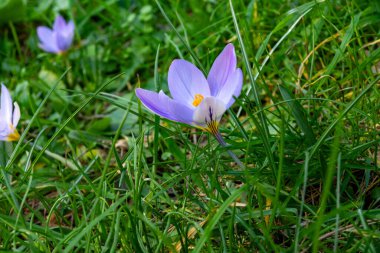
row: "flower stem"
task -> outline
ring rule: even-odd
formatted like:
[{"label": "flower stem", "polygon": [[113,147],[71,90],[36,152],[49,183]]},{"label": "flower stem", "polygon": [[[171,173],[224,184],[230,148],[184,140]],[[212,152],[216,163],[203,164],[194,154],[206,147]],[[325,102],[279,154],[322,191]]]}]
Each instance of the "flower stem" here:
[{"label": "flower stem", "polygon": [[222,136],[219,131],[214,135],[214,136],[219,143],[222,147],[226,147],[227,148],[227,152],[230,156],[238,165],[241,169],[244,169],[246,167],[243,164],[235,154],[229,149],[228,148],[228,144],[227,144]]},{"label": "flower stem", "polygon": [[7,163],[9,158],[9,154],[12,153],[13,147],[11,142],[1,141],[0,142],[0,165],[1,167],[5,167]]},{"label": "flower stem", "polygon": [[0,141],[0,165],[1,167],[5,167],[7,158],[6,157],[6,152],[7,154],[6,150],[5,143],[4,141]]}]

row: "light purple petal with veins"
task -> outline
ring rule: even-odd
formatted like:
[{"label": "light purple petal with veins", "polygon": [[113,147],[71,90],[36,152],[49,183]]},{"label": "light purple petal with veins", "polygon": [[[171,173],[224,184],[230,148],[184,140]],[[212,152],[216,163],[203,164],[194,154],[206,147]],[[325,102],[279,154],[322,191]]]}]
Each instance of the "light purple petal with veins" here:
[{"label": "light purple petal with veins", "polygon": [[169,108],[170,112],[174,115],[176,121],[187,124],[192,125],[193,123],[193,119],[194,109],[189,107],[188,106],[177,101],[169,98],[170,99]]},{"label": "light purple petal with veins", "polygon": [[174,60],[171,65],[169,69],[168,78],[168,82],[170,93],[174,100],[179,101],[188,105],[192,106],[193,101],[196,94],[200,94],[205,97],[210,95],[210,90],[206,79],[200,70],[191,63],[187,61],[183,60]]},{"label": "light purple petal with veins", "polygon": [[226,83],[229,77],[229,75],[233,73],[236,69],[236,57],[234,48],[233,44],[228,44],[215,60],[210,70],[207,80],[210,86],[211,94],[212,96],[216,96]]},{"label": "light purple petal with veins", "polygon": [[240,96],[243,80],[243,74],[240,68],[239,68],[234,71],[234,73],[230,74],[229,77],[224,85],[216,96],[218,99],[222,100],[225,104],[227,109],[235,102],[235,98],[233,97],[237,97]]},{"label": "light purple petal with veins", "polygon": [[146,107],[154,113],[159,115],[170,120],[176,121],[188,124],[192,123],[193,114],[193,110],[185,105],[173,100],[166,95],[161,91],[159,93],[139,88],[135,90],[137,96]]},{"label": "light purple petal with veins", "polygon": [[137,96],[145,106],[153,112],[163,117],[174,120],[174,118],[169,112],[167,99],[164,97],[155,92],[139,88],[137,88],[135,92]]}]

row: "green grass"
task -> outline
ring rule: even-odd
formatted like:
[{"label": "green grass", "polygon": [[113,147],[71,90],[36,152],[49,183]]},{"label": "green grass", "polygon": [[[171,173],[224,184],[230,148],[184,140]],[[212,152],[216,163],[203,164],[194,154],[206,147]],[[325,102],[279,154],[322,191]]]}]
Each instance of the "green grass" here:
[{"label": "green grass", "polygon": [[[24,9],[9,11],[0,25],[0,81],[4,83],[20,106],[22,116],[18,129],[22,136],[18,143],[0,143],[0,249],[6,251],[31,252],[339,252],[376,252],[380,247],[380,113],[380,50],[379,45],[380,5],[375,1],[234,1],[161,1],[30,1]],[[214,59],[229,41],[235,45],[239,64],[245,76],[242,94],[231,109],[224,115],[220,130],[230,147],[246,167],[241,169],[211,135],[191,127],[163,119],[148,112],[139,102],[134,93],[136,87],[167,91],[167,71],[173,59],[182,58],[191,61],[207,74]],[[38,48],[37,25],[51,25],[57,12],[76,21],[76,34],[73,47],[66,55],[58,56],[45,53]]]}]

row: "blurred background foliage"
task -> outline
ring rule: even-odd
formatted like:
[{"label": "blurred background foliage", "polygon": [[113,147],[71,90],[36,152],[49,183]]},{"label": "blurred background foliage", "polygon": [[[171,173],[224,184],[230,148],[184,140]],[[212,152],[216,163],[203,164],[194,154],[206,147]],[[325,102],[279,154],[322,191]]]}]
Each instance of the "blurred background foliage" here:
[{"label": "blurred background foliage", "polygon": [[[231,209],[223,215],[208,244],[208,248],[228,245],[231,252],[238,247],[243,250],[265,249],[269,252],[298,247],[294,243],[295,233],[305,240],[299,243],[310,247],[314,226],[302,226],[324,218],[323,234],[327,236],[322,249],[327,251],[333,244],[331,231],[335,229],[335,216],[339,211],[341,228],[347,228],[339,243],[341,250],[354,251],[378,247],[378,229],[362,229],[363,219],[369,219],[370,226],[378,224],[380,197],[378,169],[379,165],[379,85],[375,86],[355,107],[339,126],[328,134],[310,161],[307,181],[303,181],[305,170],[305,156],[346,107],[379,75],[379,53],[380,1],[331,1],[281,0],[265,1],[233,0],[234,6],[250,67],[243,63],[244,56],[235,29],[228,1],[206,0],[168,0],[159,2],[175,29],[168,24],[154,0],[111,1],[69,0],[23,1],[12,0],[0,2],[0,81],[7,85],[22,109],[20,132],[25,128],[49,90],[59,81],[58,87],[41,111],[28,134],[28,139],[34,139],[43,131],[37,143],[42,146],[95,90],[120,73],[125,73],[106,87],[99,97],[78,113],[48,148],[55,156],[44,155],[35,166],[33,182],[30,192],[25,191],[24,169],[20,164],[26,164],[26,157],[21,155],[14,169],[17,194],[29,194],[25,217],[42,225],[51,207],[59,202],[48,230],[54,232],[45,240],[52,244],[77,231],[88,224],[87,217],[99,217],[106,208],[98,200],[104,198],[111,204],[120,200],[120,192],[131,195],[128,200],[131,205],[124,205],[120,227],[123,231],[119,244],[138,251],[150,243],[167,247],[173,243],[157,235],[157,230],[168,231],[170,223],[174,243],[183,238],[184,247],[194,243],[195,239],[186,237],[192,223],[202,227],[234,191],[242,185],[247,185],[247,190],[238,200],[248,208]],[[249,80],[248,69],[256,77],[260,102],[268,122],[273,161],[263,146],[262,134],[254,123],[259,109],[251,93],[241,96],[229,115],[224,117],[221,130],[236,152],[249,167],[247,172],[237,171],[229,162],[224,150],[216,148],[210,139],[188,127],[155,118],[152,114],[144,113],[134,96],[134,89],[140,86],[147,89],[167,91],[167,71],[173,59],[184,58],[194,62],[188,49],[177,35],[177,31],[198,57],[207,71],[226,43],[231,42],[235,45],[239,64],[245,75],[243,94],[253,85]],[[66,55],[47,54],[38,47],[37,26],[51,26],[58,13],[75,22],[76,32],[73,47]],[[323,180],[334,145],[334,139],[340,137],[342,182],[340,199],[343,207],[335,209],[336,196],[330,196],[328,214],[318,217]],[[108,232],[116,222],[115,215],[101,222],[98,230],[88,226],[88,234],[95,233],[100,246],[108,242]],[[128,114],[117,146],[111,143],[128,107],[134,114]],[[268,198],[279,216],[272,215],[269,226],[264,214]],[[298,223],[300,202],[305,203],[305,224]],[[13,218],[13,208],[3,205],[0,212]],[[69,169],[63,158],[77,166],[81,172]],[[149,185],[144,177],[157,181],[157,186]],[[61,204],[60,198],[69,196],[68,205]],[[157,51],[158,73],[155,84],[155,64]],[[154,143],[154,131],[159,131],[160,140]],[[362,216],[356,214],[362,209],[368,211]],[[2,196],[0,203],[7,203],[8,199]],[[42,235],[37,228],[32,236]],[[14,235],[9,231],[8,238],[14,241]],[[238,127],[232,116],[238,115]],[[120,161],[112,156],[120,153]],[[69,67],[69,73],[59,79]],[[137,185],[127,186],[128,180]],[[268,56],[269,61],[260,69]]]}]

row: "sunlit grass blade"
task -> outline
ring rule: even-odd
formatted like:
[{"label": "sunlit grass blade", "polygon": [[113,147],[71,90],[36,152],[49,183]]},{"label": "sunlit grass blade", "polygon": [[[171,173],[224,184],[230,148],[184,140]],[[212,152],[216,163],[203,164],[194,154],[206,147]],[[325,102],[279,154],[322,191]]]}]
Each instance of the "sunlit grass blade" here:
[{"label": "sunlit grass blade", "polygon": [[272,151],[271,150],[270,143],[269,139],[270,139],[266,117],[263,112],[261,102],[259,98],[259,95],[257,86],[253,76],[251,64],[250,64],[248,55],[247,55],[242,37],[241,36],[239,27],[235,13],[232,1],[229,0],[230,9],[234,24],[236,33],[238,38],[243,57],[245,67],[248,73],[249,78],[251,86],[253,90],[254,101],[255,101],[258,108],[259,114],[259,121],[255,120],[256,126],[260,131],[261,136],[271,168],[274,170],[276,166],[275,163]]}]

